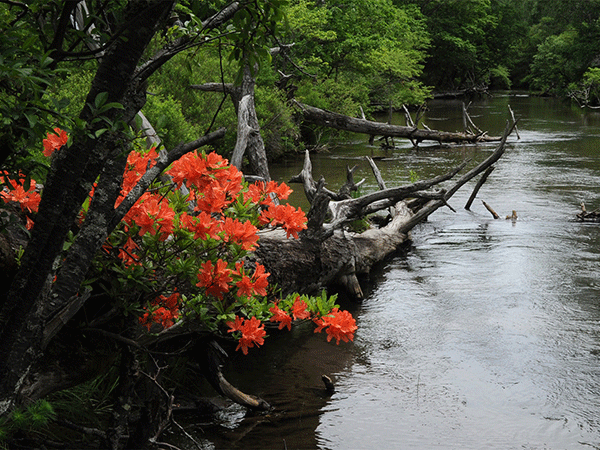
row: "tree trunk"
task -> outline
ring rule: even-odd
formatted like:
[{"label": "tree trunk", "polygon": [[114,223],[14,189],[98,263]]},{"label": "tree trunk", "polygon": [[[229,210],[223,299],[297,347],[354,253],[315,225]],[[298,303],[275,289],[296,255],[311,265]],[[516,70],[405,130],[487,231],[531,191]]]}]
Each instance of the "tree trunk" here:
[{"label": "tree trunk", "polygon": [[250,164],[250,169],[253,174],[260,177],[266,181],[271,181],[265,149],[264,142],[260,133],[260,127],[256,113],[254,99],[255,76],[247,62],[244,67],[243,77],[241,86],[235,88],[235,95],[237,102],[238,125],[237,130],[237,139],[230,163],[241,170],[244,154],[248,157]]},{"label": "tree trunk", "polygon": [[103,114],[108,120],[130,122],[145,102],[145,90],[134,77],[138,62],[159,25],[172,9],[173,2],[150,1],[131,2],[128,12],[127,26],[103,58],[93,82],[80,118],[90,123],[88,130],[72,136],[73,144],[63,147],[54,158],[30,240],[22,259],[22,263],[0,312],[0,414],[4,413],[17,398],[22,384],[30,368],[42,355],[44,327],[49,311],[58,312],[67,300],[58,298],[49,292],[53,264],[60,253],[68,232],[75,223],[81,207],[107,160],[119,161],[117,154],[121,152],[119,134],[107,131],[98,139],[90,137],[102,126],[98,123],[90,125],[95,113],[90,109],[100,94],[107,93],[106,102],[118,102],[125,107],[121,110],[114,108]]},{"label": "tree trunk", "polygon": [[244,156],[247,156],[250,164],[250,172],[266,181],[271,181],[264,142],[260,133],[260,127],[256,113],[254,96],[255,82],[255,77],[249,65],[245,63],[241,86],[236,86],[229,83],[207,83],[200,85],[191,85],[190,88],[207,92],[221,92],[231,95],[235,110],[238,117],[237,138],[230,162],[234,166],[241,170]]}]

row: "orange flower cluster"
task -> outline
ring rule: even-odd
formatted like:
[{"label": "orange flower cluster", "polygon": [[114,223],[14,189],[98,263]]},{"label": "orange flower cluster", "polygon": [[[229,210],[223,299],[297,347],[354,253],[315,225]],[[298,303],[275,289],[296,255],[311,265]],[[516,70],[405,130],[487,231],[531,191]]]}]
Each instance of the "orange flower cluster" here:
[{"label": "orange flower cluster", "polygon": [[[313,321],[317,326],[314,332],[320,332],[326,328],[328,342],[335,338],[339,346],[340,339],[345,342],[352,341],[357,328],[355,320],[349,312],[345,311],[340,311],[335,307],[330,313],[322,317],[314,317]],[[291,330],[292,317],[296,320],[308,319],[312,315],[308,309],[308,304],[297,296],[291,308],[292,316],[275,305],[268,310],[273,314],[269,320],[273,322],[279,322],[279,329],[286,327]]]},{"label": "orange flower cluster", "polygon": [[291,331],[292,318],[287,312],[281,309],[277,305],[273,305],[269,310],[273,315],[270,319],[270,321],[275,322],[279,322],[279,326],[278,329],[282,330],[285,326]]},{"label": "orange flower cluster", "polygon": [[240,281],[236,282],[236,286],[238,287],[237,295],[241,297],[245,296],[248,297],[252,297],[256,295],[261,296],[266,296],[267,294],[266,288],[268,287],[268,282],[267,280],[270,273],[266,272],[264,266],[259,263],[256,263],[256,267],[252,276],[248,276],[243,269],[243,262],[237,262],[235,274],[241,277]]},{"label": "orange flower cluster", "polygon": [[264,205],[273,205],[273,195],[277,196],[280,200],[287,200],[292,191],[285,183],[278,184],[277,182],[273,181],[266,183],[259,181],[249,186],[248,190],[244,194],[244,201],[246,202],[251,201],[252,203]]},{"label": "orange flower cluster", "polygon": [[238,287],[237,294],[240,297],[267,296],[266,290],[268,283],[267,279],[270,274],[265,271],[264,266],[258,263],[252,276],[248,276],[243,267],[243,262],[236,262],[236,270],[229,269],[227,263],[220,258],[215,265],[209,260],[202,264],[199,272],[197,276],[198,280],[197,286],[206,289],[206,293],[220,299],[231,289],[233,279],[232,275],[238,277],[242,278],[234,284]]},{"label": "orange flower cluster", "polygon": [[133,151],[128,156],[126,169],[124,172],[121,191],[121,195],[117,201],[116,206],[120,204],[125,197],[137,183],[147,170],[156,164],[156,160],[159,156],[155,146],[153,147],[145,153]]},{"label": "orange flower cluster", "polygon": [[221,299],[223,298],[223,294],[229,291],[231,283],[233,279],[231,276],[232,270],[228,268],[228,263],[219,258],[214,266],[211,260],[209,260],[202,264],[199,272],[197,276],[198,280],[197,286],[205,288],[208,294]]},{"label": "orange flower cluster", "polygon": [[139,318],[139,322],[149,330],[154,323],[158,323],[163,326],[164,329],[171,327],[179,316],[179,311],[180,293],[174,292],[168,297],[161,295],[153,300],[149,308],[146,308],[147,312]]},{"label": "orange flower cluster", "polygon": [[43,139],[43,144],[44,148],[43,153],[46,157],[50,157],[54,151],[59,150],[62,146],[66,144],[68,140],[67,132],[58,128],[54,128],[54,133],[47,133],[47,139]]},{"label": "orange flower cluster", "polygon": [[297,209],[288,204],[283,205],[272,205],[267,209],[262,211],[258,221],[262,224],[266,224],[270,223],[273,226],[281,225],[286,232],[287,238],[291,235],[295,238],[298,238],[298,232],[307,228],[305,215],[301,208]]},{"label": "orange flower cluster", "polygon": [[242,349],[242,352],[246,355],[248,352],[248,348],[254,347],[254,344],[263,346],[265,333],[264,326],[255,316],[250,319],[244,319],[236,315],[235,322],[228,322],[226,323],[229,328],[228,332],[232,333],[238,331],[242,333],[236,350]]},{"label": "orange flower cluster", "polygon": [[[166,240],[173,231],[176,214],[164,197],[157,193],[151,192],[146,192],[142,196],[127,213],[123,219],[128,228],[138,226],[139,230],[138,235],[142,236],[149,232],[153,236],[158,234],[161,241]],[[123,178],[121,193],[115,204],[115,208],[119,205],[148,169],[155,165],[158,154],[154,146],[147,153],[135,152],[131,152],[128,156],[126,169],[124,173]]]},{"label": "orange flower cluster", "polygon": [[[0,176],[0,184],[4,185],[10,184],[11,188],[6,188],[0,191],[0,195],[5,203],[11,202],[15,202],[19,203],[23,211],[27,211],[30,213],[37,213],[41,198],[40,194],[36,191],[36,182],[32,178],[29,185],[26,190],[23,181],[26,176],[19,174],[20,181],[9,179],[7,173],[2,171],[3,176]],[[43,140],[44,149],[43,154],[49,158],[53,152],[59,149],[68,142],[68,137],[67,133],[59,128],[55,128],[53,133],[47,133],[47,138]],[[34,222],[28,215],[27,217],[26,228],[30,230],[33,226]]]},{"label": "orange flower cluster", "polygon": [[[21,173],[18,180],[11,179],[6,172],[0,172],[0,185],[10,185],[10,188],[6,187],[0,191],[0,196],[5,203],[14,202],[18,203],[23,211],[31,213],[36,213],[41,199],[40,193],[36,191],[36,184],[35,180],[31,179],[28,188],[25,190],[25,178]],[[26,225],[27,229],[31,229],[33,226],[33,221],[27,214],[27,220]]]},{"label": "orange flower cluster", "polygon": [[269,320],[272,322],[279,322],[279,328],[280,330],[286,327],[291,331],[291,326],[292,320],[301,320],[310,318],[311,314],[308,310],[308,304],[298,296],[297,296],[291,308],[292,315],[290,316],[285,310],[280,309],[278,305],[273,306],[268,310],[274,315]]},{"label": "orange flower cluster", "polygon": [[349,312],[345,311],[339,311],[338,308],[334,308],[329,314],[320,318],[314,319],[314,322],[318,325],[314,332],[321,332],[325,327],[328,336],[327,339],[328,343],[334,337],[338,346],[341,339],[345,342],[353,341],[354,333],[357,329],[355,320]]},{"label": "orange flower cluster", "polygon": [[235,200],[242,189],[242,173],[233,166],[229,166],[227,160],[214,152],[205,155],[196,151],[185,155],[175,162],[167,172],[171,176],[173,181],[179,188],[184,183],[191,193],[189,199],[196,202],[195,211],[203,211],[209,214],[214,213],[220,213]]},{"label": "orange flower cluster", "polygon": [[[150,284],[167,276],[187,283],[191,280],[200,290],[199,298],[208,301],[210,297],[221,301],[231,291],[238,299],[230,295],[225,302],[212,303],[218,310],[222,304],[229,308],[244,306],[245,311],[252,310],[254,297],[266,297],[269,274],[261,264],[256,263],[249,270],[240,259],[245,252],[254,250],[258,244],[257,226],[281,226],[289,236],[298,237],[298,232],[306,228],[306,217],[300,208],[278,204],[275,199],[286,200],[292,191],[286,184],[273,182],[260,182],[247,186],[242,181],[242,173],[217,154],[194,151],[174,162],[167,173],[181,192],[173,194],[172,187],[163,183],[144,193],[123,218],[123,229],[108,238],[103,247],[108,255],[117,255],[126,267],[143,265],[144,270],[135,273]],[[335,309],[324,315],[332,306],[324,308],[320,305],[318,314],[312,313],[306,301],[297,295],[292,304],[291,299],[284,301],[287,311],[276,304],[270,308],[271,315],[270,322],[279,322],[279,329],[291,329],[292,321],[311,319],[317,324],[317,331],[327,330],[328,341],[335,338],[337,342],[352,340],[356,329],[355,321],[349,313]],[[159,294],[146,307],[138,322],[150,330],[153,324],[159,324],[164,328],[172,327],[181,315],[180,310],[193,304],[183,303],[181,295],[176,291],[167,296]],[[155,165],[159,155],[155,147],[146,152],[131,152],[128,157],[120,195],[115,204],[119,205],[148,169]],[[235,321],[227,322],[230,333],[240,333],[237,349],[247,354],[249,348],[262,345],[266,334],[263,323],[255,317],[243,318],[236,315]],[[2,177],[0,172],[0,181],[11,184],[0,195],[5,202],[17,201],[25,211],[36,212],[40,199],[33,180],[27,190],[22,183]],[[43,142],[45,155],[50,156],[68,142],[68,135],[57,127]],[[92,188],[90,199],[95,195]]]}]

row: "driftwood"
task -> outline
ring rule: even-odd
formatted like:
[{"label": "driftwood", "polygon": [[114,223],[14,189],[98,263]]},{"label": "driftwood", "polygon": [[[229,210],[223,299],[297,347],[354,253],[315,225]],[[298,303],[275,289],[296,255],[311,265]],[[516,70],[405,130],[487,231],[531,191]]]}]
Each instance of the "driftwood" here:
[{"label": "driftwood", "polygon": [[482,202],[484,206],[492,215],[494,219],[498,219],[501,217],[484,201],[482,201]]},{"label": "driftwood", "polygon": [[[279,285],[284,295],[293,292],[316,293],[325,286],[340,285],[354,298],[363,298],[363,292],[358,278],[369,274],[372,268],[400,249],[407,240],[410,231],[440,207],[449,206],[447,202],[463,185],[492,166],[504,154],[506,139],[514,127],[508,126],[496,149],[489,157],[458,179],[448,189],[430,190],[443,182],[451,180],[466,166],[467,161],[448,173],[438,177],[399,187],[388,188],[356,198],[337,199],[338,195],[324,188],[324,179],[316,183],[312,176],[312,165],[307,151],[302,172],[290,181],[303,183],[307,198],[311,199],[311,208],[308,214],[308,229],[302,232],[299,239],[286,239],[284,231],[278,230],[260,231],[260,246],[253,256],[264,265],[270,273],[270,283]],[[371,228],[361,233],[350,231],[347,226],[351,222],[390,208],[393,207],[394,214],[384,226]]]},{"label": "driftwood", "polygon": [[599,209],[592,211],[587,211],[585,204],[582,201],[581,206],[581,212],[576,215],[576,220],[583,222],[600,222],[600,211]]},{"label": "driftwood", "polygon": [[476,185],[471,195],[464,208],[464,209],[469,210],[480,189],[487,179],[489,175],[493,172],[494,168],[494,166],[490,166],[484,173],[479,180]]},{"label": "driftwood", "polygon": [[416,127],[394,125],[357,118],[347,116],[318,108],[295,101],[293,101],[302,115],[305,121],[346,131],[367,134],[373,136],[398,137],[410,139],[416,145],[423,141],[434,141],[440,143],[456,143],[497,142],[503,138],[499,136],[488,136],[483,132],[474,133],[470,132],[448,132],[425,129],[420,129]]}]

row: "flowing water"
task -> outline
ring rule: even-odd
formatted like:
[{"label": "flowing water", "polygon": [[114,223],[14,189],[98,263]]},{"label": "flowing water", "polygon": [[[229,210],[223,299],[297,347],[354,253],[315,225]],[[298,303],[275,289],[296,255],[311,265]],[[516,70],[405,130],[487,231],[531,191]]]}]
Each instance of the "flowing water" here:
[{"label": "flowing water", "polygon": [[[600,449],[600,225],[573,221],[582,201],[590,211],[600,206],[600,115],[575,110],[557,101],[523,96],[500,95],[474,102],[469,109],[476,124],[492,134],[500,134],[508,117],[508,103],[519,120],[519,140],[513,134],[503,155],[469,211],[463,209],[475,183],[462,188],[449,202],[457,212],[441,209],[412,231],[412,244],[383,265],[372,275],[364,301],[342,304],[353,313],[359,326],[354,343],[335,345],[307,324],[287,333],[273,334],[262,349],[247,357],[232,355],[230,380],[246,391],[263,397],[276,408],[268,415],[252,414],[232,405],[219,417],[186,426],[187,432],[206,448],[345,449]],[[360,135],[354,142],[313,157],[314,176],[325,175],[332,190],[342,184],[346,165],[360,164],[355,179],[366,178],[363,193],[376,189],[376,183],[362,155],[374,155],[388,186],[406,184],[412,175],[424,179],[443,173],[467,158],[482,160],[495,148],[495,144],[443,147],[424,143],[415,151],[408,142],[397,141],[394,151],[367,146]],[[461,102],[432,102],[424,120],[430,128],[455,131],[462,128]],[[275,178],[284,181],[301,171],[301,160],[271,168]],[[328,397],[319,378],[326,373],[335,380],[336,392]],[[503,217],[495,221],[480,201],[487,203]],[[516,221],[503,219],[514,210],[519,214]],[[196,447],[183,439],[179,443],[189,449]]]}]

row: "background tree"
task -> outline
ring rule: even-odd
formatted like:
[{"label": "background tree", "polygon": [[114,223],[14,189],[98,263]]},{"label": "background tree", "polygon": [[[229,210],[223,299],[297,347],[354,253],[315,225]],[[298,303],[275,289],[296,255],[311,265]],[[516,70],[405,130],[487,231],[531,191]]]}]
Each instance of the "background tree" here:
[{"label": "background tree", "polygon": [[398,7],[388,0],[367,1],[352,0],[330,4],[302,0],[292,2],[288,8],[289,32],[284,36],[285,43],[294,45],[288,50],[294,64],[287,59],[277,63],[283,73],[293,75],[297,79],[295,96],[300,100],[318,107],[356,115],[361,107],[368,109],[370,105],[393,105],[399,108],[403,103],[420,104],[427,96],[429,91],[418,79],[422,70],[428,39],[422,17],[417,9],[411,6]]}]

